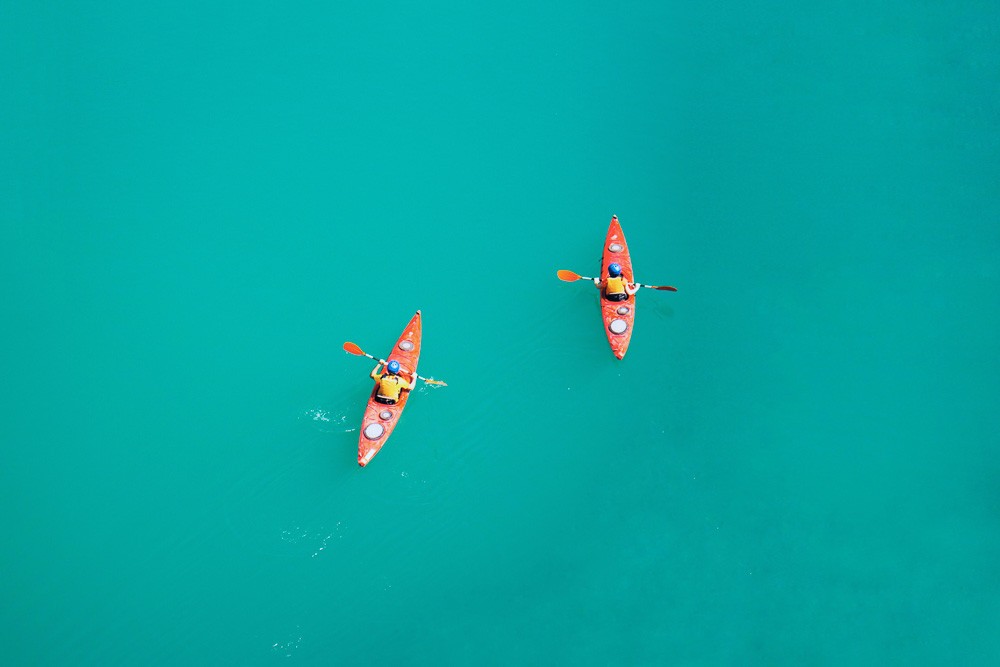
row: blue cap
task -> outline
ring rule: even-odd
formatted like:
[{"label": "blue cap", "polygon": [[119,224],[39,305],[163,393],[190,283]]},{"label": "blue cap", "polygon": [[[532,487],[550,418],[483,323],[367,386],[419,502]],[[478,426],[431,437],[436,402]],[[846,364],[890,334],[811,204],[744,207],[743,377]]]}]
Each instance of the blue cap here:
[{"label": "blue cap", "polygon": [[608,268],[608,273],[613,277],[621,276],[622,270],[621,266],[617,263],[611,263]]},{"label": "blue cap", "polygon": [[397,374],[400,370],[400,363],[395,360],[390,360],[387,365],[387,368],[390,373]]}]

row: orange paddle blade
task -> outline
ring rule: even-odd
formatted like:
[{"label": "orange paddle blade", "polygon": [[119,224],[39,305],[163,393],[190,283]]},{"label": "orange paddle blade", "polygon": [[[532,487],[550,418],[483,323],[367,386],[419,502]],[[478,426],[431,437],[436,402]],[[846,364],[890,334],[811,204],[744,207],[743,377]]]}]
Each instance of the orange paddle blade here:
[{"label": "orange paddle blade", "polygon": [[343,349],[347,352],[351,354],[360,356],[364,356],[364,353],[361,348],[352,342],[344,342]]},{"label": "orange paddle blade", "polygon": [[581,276],[572,271],[566,270],[557,270],[557,277],[561,280],[571,282],[581,279]]}]

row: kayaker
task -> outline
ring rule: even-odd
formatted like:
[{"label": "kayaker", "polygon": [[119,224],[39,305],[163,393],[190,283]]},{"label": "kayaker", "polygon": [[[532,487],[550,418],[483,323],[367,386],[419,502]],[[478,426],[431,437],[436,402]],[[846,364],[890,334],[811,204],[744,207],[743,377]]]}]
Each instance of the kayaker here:
[{"label": "kayaker", "polygon": [[378,363],[369,376],[378,381],[378,388],[374,400],[379,403],[392,405],[396,403],[399,399],[402,391],[412,390],[416,384],[415,376],[408,381],[399,374],[401,369],[400,362],[391,359],[386,366],[386,372],[379,374],[383,364]]},{"label": "kayaker", "polygon": [[634,294],[638,291],[638,286],[632,283],[628,282],[622,272],[622,267],[617,263],[611,263],[608,267],[608,276],[602,280],[595,278],[594,282],[597,287],[601,289],[605,298],[610,301],[624,301]]}]

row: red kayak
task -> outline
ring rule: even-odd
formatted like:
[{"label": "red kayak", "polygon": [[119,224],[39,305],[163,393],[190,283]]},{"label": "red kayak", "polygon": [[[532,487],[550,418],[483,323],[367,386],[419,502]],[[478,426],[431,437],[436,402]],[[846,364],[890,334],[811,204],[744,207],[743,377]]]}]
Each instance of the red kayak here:
[{"label": "red kayak", "polygon": [[[608,300],[601,294],[601,309],[607,337],[613,353],[619,360],[624,357],[630,342],[635,314],[635,295],[630,295],[627,300],[615,302]],[[608,276],[608,268],[611,263],[618,263],[622,268],[622,277],[631,284],[634,278],[628,247],[616,214],[611,219],[604,246],[599,277],[603,280]]]},{"label": "red kayak", "polygon": [[[391,434],[406,404],[410,391],[403,391],[398,401],[391,405],[381,404],[375,400],[378,384],[377,380],[366,407],[360,430],[358,453],[358,462],[360,466],[365,467],[379,451]],[[421,313],[418,309],[409,322],[397,341],[391,353],[386,359],[399,361],[401,367],[400,375],[406,378],[412,378],[416,374],[421,342]]]}]

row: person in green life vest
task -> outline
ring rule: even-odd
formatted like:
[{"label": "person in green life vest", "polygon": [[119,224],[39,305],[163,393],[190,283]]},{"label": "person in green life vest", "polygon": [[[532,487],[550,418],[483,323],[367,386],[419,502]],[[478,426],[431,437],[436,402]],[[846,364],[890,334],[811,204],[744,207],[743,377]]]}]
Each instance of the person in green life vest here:
[{"label": "person in green life vest", "polygon": [[375,397],[376,402],[389,405],[394,404],[399,400],[402,392],[412,390],[416,384],[416,376],[407,381],[400,374],[401,367],[399,362],[391,359],[386,365],[386,372],[380,374],[381,362],[372,370],[370,377],[378,381],[378,385]]},{"label": "person in green life vest", "polygon": [[594,282],[597,287],[602,290],[603,297],[610,301],[625,301],[638,290],[638,285],[628,282],[622,271],[622,267],[617,263],[611,263],[608,267],[608,276],[602,280],[595,278]]}]

